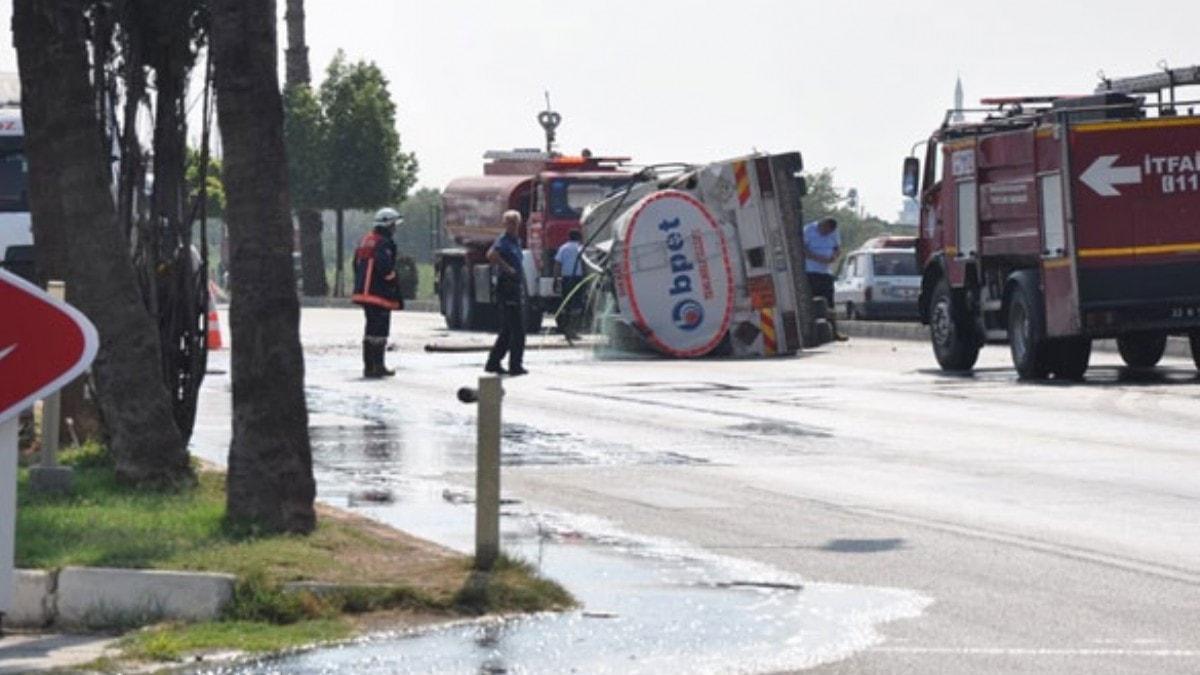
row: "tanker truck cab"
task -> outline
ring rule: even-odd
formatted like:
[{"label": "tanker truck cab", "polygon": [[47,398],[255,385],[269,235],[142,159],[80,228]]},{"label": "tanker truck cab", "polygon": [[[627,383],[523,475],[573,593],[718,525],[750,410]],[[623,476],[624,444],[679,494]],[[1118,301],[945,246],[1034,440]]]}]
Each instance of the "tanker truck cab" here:
[{"label": "tanker truck cab", "polygon": [[[904,195],[919,198],[921,212],[916,256],[923,276],[919,301],[921,320],[929,326],[934,355],[943,370],[970,370],[983,344],[1007,342],[1016,371],[1022,379],[1082,379],[1087,368],[1093,339],[1114,338],[1127,367],[1152,368],[1163,355],[1168,335],[1185,336],[1200,367],[1200,128],[1199,101],[1176,96],[1176,87],[1200,84],[1200,66],[1102,82],[1093,95],[984,99],[985,109],[950,112],[926,143],[924,172],[915,156],[905,160],[902,183]],[[971,121],[954,121],[965,112]]]}]

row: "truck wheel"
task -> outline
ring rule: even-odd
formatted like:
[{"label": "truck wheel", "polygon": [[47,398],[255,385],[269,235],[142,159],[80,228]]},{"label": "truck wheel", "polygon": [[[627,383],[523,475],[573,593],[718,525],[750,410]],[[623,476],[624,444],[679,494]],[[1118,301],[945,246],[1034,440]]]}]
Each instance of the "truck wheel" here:
[{"label": "truck wheel", "polygon": [[459,315],[460,328],[467,330],[477,330],[479,326],[479,315],[474,293],[469,265],[463,265],[456,268],[458,289]]},{"label": "truck wheel", "polygon": [[970,325],[970,318],[962,315],[963,311],[956,309],[949,281],[943,278],[937,284],[930,302],[930,326],[931,340],[936,359],[943,370],[952,371],[970,370],[977,360],[980,346],[974,335]]},{"label": "truck wheel", "polygon": [[1158,364],[1165,352],[1168,337],[1166,333],[1135,333],[1118,336],[1117,343],[1119,352],[1123,360],[1128,366],[1136,368],[1151,368]]},{"label": "truck wheel", "polygon": [[442,266],[439,288],[439,298],[441,312],[449,329],[458,329],[461,325],[459,279],[458,271],[462,266],[457,262],[447,262]]},{"label": "truck wheel", "polygon": [[1193,360],[1198,370],[1200,370],[1200,331],[1194,331],[1189,334],[1190,349]]},{"label": "truck wheel", "polygon": [[1065,380],[1080,381],[1088,368],[1092,347],[1092,341],[1088,338],[1078,337],[1056,340],[1049,345],[1050,357],[1050,370],[1056,378]]},{"label": "truck wheel", "polygon": [[1012,360],[1020,379],[1044,379],[1049,371],[1050,344],[1045,337],[1044,321],[1033,293],[1026,284],[1018,284],[1009,303],[1008,316],[1008,331]]}]

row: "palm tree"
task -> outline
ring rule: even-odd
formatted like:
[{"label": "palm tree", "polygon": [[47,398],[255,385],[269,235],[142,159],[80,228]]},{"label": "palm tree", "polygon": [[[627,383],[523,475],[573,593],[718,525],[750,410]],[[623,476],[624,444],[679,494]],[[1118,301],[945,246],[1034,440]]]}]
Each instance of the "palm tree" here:
[{"label": "palm tree", "polygon": [[[305,296],[325,296],[328,292],[322,245],[323,222],[319,210],[310,207],[297,209],[300,232],[302,285]],[[287,0],[286,21],[288,46],[285,60],[286,88],[311,87],[311,74],[305,35],[305,16],[303,0]]]},{"label": "palm tree", "polygon": [[233,412],[233,435],[229,455],[226,511],[232,521],[251,523],[268,531],[310,532],[315,525],[315,492],[304,389],[304,364],[299,335],[299,307],[292,264],[292,231],[283,135],[283,110],[277,75],[276,4],[273,0],[210,0],[211,40],[220,129],[222,135],[230,249]]},{"label": "palm tree", "polygon": [[38,255],[62,269],[73,301],[97,326],[101,346],[93,367],[99,406],[109,433],[119,479],[134,484],[177,485],[193,479],[185,443],[173,417],[169,393],[163,383],[157,327],[142,302],[128,246],[119,227],[108,186],[106,158],[89,75],[83,0],[14,0],[13,28],[22,88],[22,110],[30,175],[29,191]]}]

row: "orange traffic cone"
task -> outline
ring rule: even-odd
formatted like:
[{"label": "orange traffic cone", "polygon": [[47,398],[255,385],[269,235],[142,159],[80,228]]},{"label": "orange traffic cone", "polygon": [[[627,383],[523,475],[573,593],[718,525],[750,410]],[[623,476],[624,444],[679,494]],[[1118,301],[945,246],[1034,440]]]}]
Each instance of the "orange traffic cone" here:
[{"label": "orange traffic cone", "polygon": [[219,322],[219,316],[211,295],[210,296],[208,313],[207,330],[207,346],[208,350],[221,350],[223,346]]}]

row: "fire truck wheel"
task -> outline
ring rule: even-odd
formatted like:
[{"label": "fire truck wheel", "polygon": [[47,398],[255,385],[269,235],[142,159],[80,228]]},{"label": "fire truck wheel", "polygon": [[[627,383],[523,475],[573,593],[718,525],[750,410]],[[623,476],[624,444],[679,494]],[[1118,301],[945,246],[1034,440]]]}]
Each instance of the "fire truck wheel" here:
[{"label": "fire truck wheel", "polygon": [[954,300],[948,280],[942,278],[936,286],[930,304],[930,328],[932,344],[936,359],[943,370],[952,371],[970,370],[978,358],[980,343],[974,338],[970,319]]},{"label": "fire truck wheel", "polygon": [[1008,331],[1012,360],[1020,379],[1044,379],[1049,371],[1050,343],[1046,340],[1042,314],[1032,292],[1026,284],[1017,284],[1009,304],[1008,317]]},{"label": "fire truck wheel", "polygon": [[461,315],[459,307],[460,295],[458,286],[459,280],[458,270],[462,266],[456,261],[448,261],[442,266],[439,288],[439,299],[441,312],[449,329],[457,329],[461,326],[460,319]]},{"label": "fire truck wheel", "polygon": [[1119,352],[1124,362],[1129,366],[1135,368],[1151,368],[1158,364],[1165,352],[1168,337],[1166,333],[1134,333],[1118,336],[1117,343]]},{"label": "fire truck wheel", "polygon": [[1190,348],[1192,357],[1197,369],[1200,369],[1200,331],[1194,331],[1189,334]]},{"label": "fire truck wheel", "polygon": [[1066,338],[1053,341],[1049,346],[1049,368],[1056,378],[1066,380],[1081,381],[1088,367],[1092,348],[1092,341],[1087,338],[1077,338]]}]

